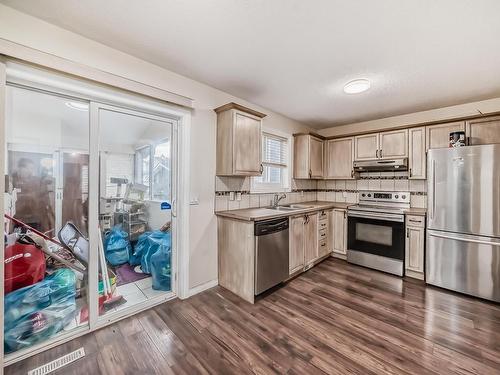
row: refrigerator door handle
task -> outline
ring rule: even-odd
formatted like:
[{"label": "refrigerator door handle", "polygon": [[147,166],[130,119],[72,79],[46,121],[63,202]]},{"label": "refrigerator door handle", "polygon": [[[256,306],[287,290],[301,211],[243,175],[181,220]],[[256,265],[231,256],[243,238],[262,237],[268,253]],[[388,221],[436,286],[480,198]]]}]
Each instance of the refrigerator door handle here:
[{"label": "refrigerator door handle", "polygon": [[500,242],[493,242],[489,241],[472,239],[463,237],[457,237],[440,234],[429,231],[429,235],[435,237],[446,239],[461,241],[465,242],[469,242],[488,245],[495,246],[500,246]]},{"label": "refrigerator door handle", "polygon": [[431,200],[430,204],[431,210],[429,214],[430,218],[430,219],[434,219],[435,212],[436,208],[435,206],[436,202],[435,195],[435,184],[436,186],[435,177],[435,160],[431,160],[431,182],[430,180],[431,187]]}]

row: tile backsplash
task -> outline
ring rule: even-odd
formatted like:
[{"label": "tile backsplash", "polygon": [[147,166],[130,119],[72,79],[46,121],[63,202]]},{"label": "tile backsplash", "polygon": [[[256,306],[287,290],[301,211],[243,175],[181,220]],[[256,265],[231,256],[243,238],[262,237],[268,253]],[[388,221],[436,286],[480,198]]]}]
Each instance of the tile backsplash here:
[{"label": "tile backsplash", "polygon": [[[427,194],[427,187],[426,180],[409,180],[407,172],[371,172],[369,173],[361,173],[356,180],[292,180],[292,191],[287,193],[287,197],[279,203],[284,204],[297,203],[316,200],[337,202],[358,203],[358,192],[362,190],[405,191],[410,191],[411,207],[426,208]],[[250,193],[250,177],[216,177],[215,211],[220,211],[244,208],[264,207],[271,205],[274,193]]]}]

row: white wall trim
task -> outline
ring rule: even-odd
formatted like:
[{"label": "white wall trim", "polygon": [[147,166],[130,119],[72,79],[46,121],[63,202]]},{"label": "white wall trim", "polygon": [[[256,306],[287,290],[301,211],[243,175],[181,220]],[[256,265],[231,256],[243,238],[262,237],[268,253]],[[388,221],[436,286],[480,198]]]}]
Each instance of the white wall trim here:
[{"label": "white wall trim", "polygon": [[186,298],[193,296],[204,291],[214,287],[218,285],[218,279],[214,279],[214,280],[209,281],[194,287],[188,290],[188,293]]},{"label": "white wall trim", "polygon": [[131,92],[136,93],[185,107],[193,108],[193,99],[180,95],[149,85],[142,83],[105,71],[101,70],[70,60],[13,42],[0,37],[0,54],[20,60],[52,69],[61,72],[96,82],[97,83],[102,83]]},{"label": "white wall trim", "polygon": [[190,223],[190,159],[191,115],[190,111],[186,111],[179,120],[178,133],[178,186],[181,187],[177,193],[179,201],[178,208],[179,216],[178,224],[179,228],[177,241],[178,247],[178,269],[177,294],[179,298],[184,299],[189,297],[190,252],[190,239],[189,235]]}]

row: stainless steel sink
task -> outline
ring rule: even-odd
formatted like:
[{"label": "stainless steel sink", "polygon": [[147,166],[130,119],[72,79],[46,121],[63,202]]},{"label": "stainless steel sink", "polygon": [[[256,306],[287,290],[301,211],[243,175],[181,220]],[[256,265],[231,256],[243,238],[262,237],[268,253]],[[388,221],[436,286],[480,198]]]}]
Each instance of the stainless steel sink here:
[{"label": "stainless steel sink", "polygon": [[312,206],[303,205],[299,204],[287,204],[289,205],[273,206],[269,207],[269,209],[271,209],[279,211],[293,211],[303,209],[311,208]]},{"label": "stainless steel sink", "polygon": [[312,206],[305,205],[301,204],[288,204],[290,205],[285,205],[282,207],[289,207],[295,209],[305,209],[312,208]]},{"label": "stainless steel sink", "polygon": [[279,211],[292,211],[300,209],[301,208],[297,208],[286,206],[272,206],[267,208]]}]

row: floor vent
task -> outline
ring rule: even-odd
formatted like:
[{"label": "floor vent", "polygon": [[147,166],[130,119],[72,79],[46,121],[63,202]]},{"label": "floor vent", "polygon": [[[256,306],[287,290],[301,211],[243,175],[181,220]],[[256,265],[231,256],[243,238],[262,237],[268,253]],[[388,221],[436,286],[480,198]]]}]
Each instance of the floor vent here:
[{"label": "floor vent", "polygon": [[43,375],[48,374],[73,362],[85,356],[85,352],[83,347],[75,351],[61,357],[55,360],[29,371],[27,375]]}]

